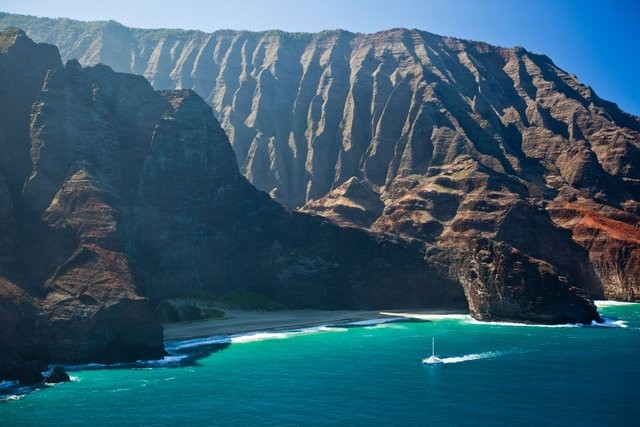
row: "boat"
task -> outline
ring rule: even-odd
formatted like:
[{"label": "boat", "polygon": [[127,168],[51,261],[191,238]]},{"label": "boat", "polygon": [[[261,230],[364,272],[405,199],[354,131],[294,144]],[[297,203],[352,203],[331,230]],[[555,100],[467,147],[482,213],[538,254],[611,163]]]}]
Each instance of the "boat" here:
[{"label": "boat", "polygon": [[423,359],[423,363],[425,364],[432,365],[441,364],[445,362],[437,356],[435,354],[435,338],[432,338],[432,354],[430,357]]}]

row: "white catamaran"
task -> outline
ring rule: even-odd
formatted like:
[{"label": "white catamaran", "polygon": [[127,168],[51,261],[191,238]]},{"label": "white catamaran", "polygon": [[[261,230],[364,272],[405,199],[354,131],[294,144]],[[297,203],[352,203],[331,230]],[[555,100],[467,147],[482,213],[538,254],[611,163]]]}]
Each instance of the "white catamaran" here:
[{"label": "white catamaran", "polygon": [[432,354],[430,357],[423,359],[423,363],[426,364],[431,365],[440,364],[444,363],[442,359],[435,355],[435,338],[432,337]]}]

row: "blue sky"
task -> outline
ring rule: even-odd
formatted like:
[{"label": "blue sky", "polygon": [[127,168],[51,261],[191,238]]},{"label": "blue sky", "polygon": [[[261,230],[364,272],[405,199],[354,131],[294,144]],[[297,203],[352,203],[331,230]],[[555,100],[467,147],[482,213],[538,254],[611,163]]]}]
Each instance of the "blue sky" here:
[{"label": "blue sky", "polygon": [[0,0],[0,11],[54,17],[66,17],[83,20],[116,20],[128,26],[147,28],[169,27],[212,31],[222,28],[257,30],[276,29],[311,32],[340,28],[352,31],[369,33],[396,27],[415,28],[439,34],[477,40],[508,47],[520,45],[533,52],[548,54],[560,68],[577,75],[583,83],[591,86],[603,98],[615,102],[626,111],[640,116],[640,84],[638,77],[640,70],[640,0],[379,0],[170,0],[111,0],[107,1],[71,0]]}]

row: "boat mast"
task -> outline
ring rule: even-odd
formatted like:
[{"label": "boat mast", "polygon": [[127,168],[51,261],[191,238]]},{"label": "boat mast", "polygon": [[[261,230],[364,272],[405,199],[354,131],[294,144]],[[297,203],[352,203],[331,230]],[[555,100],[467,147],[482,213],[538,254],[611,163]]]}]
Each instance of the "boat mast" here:
[{"label": "boat mast", "polygon": [[435,356],[435,339],[436,338],[432,337],[432,356]]}]

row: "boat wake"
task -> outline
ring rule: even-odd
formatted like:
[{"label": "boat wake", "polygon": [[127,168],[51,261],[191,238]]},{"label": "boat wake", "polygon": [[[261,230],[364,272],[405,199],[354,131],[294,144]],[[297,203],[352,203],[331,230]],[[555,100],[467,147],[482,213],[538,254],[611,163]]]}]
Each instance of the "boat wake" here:
[{"label": "boat wake", "polygon": [[471,354],[455,357],[441,358],[442,362],[446,364],[450,364],[459,363],[476,360],[496,357],[501,355],[503,353],[497,352],[485,352],[481,353],[477,353]]}]

